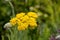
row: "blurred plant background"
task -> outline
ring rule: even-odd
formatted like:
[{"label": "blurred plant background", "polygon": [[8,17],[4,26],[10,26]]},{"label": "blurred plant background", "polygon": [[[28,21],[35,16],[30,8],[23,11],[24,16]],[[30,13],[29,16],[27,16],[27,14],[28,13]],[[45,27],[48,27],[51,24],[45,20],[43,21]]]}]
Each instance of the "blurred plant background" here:
[{"label": "blurred plant background", "polygon": [[[4,23],[5,25],[8,21],[9,22],[10,19],[13,14],[13,10],[15,14],[19,13],[20,12],[25,12],[25,13],[30,11],[37,12],[38,15],[40,15],[39,18],[38,20],[37,18],[38,22],[38,28],[37,29],[32,31],[33,32],[30,32],[31,35],[35,35],[36,36],[30,36],[34,39],[31,40],[53,40],[51,38],[51,36],[54,37],[60,33],[60,0],[0,0],[0,33],[1,37],[0,35],[1,39],[2,40],[3,37],[3,40],[6,40],[7,39],[6,34],[6,33],[9,34],[9,33],[4,27]],[[11,5],[12,3],[13,7],[11,7]],[[11,3],[11,4],[9,3],[10,1]],[[23,35],[22,33],[21,35]],[[28,39],[30,40],[32,39]],[[31,31],[31,30],[30,29],[30,31]],[[29,34],[28,33],[28,35],[29,35]],[[36,35],[36,34],[37,34],[38,35]],[[35,39],[35,38],[36,38],[37,39]]]}]

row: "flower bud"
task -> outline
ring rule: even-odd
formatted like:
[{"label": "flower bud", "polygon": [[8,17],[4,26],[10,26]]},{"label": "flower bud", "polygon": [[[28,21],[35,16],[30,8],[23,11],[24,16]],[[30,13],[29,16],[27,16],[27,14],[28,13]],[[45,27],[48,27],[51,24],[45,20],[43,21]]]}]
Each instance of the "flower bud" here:
[{"label": "flower bud", "polygon": [[32,11],[33,9],[34,11],[34,7],[33,7],[28,8]]},{"label": "flower bud", "polygon": [[4,27],[4,28],[8,28],[12,27],[12,26],[9,22],[5,24]]},{"label": "flower bud", "polygon": [[35,8],[40,8],[40,6],[39,5],[35,5]]},{"label": "flower bud", "polygon": [[44,17],[48,17],[48,15],[46,14],[44,14]]},{"label": "flower bud", "polygon": [[60,40],[60,35],[58,35],[57,34],[56,39]]},{"label": "flower bud", "polygon": [[39,15],[37,16],[42,16],[44,14],[41,12],[36,13]]}]

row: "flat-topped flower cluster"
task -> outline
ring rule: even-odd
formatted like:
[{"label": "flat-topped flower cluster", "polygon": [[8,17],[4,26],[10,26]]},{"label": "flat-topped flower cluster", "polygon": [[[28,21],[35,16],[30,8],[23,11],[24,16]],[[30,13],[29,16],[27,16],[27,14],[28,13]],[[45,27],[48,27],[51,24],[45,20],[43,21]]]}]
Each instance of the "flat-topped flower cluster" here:
[{"label": "flat-topped flower cluster", "polygon": [[28,27],[34,29],[36,26],[37,28],[37,21],[36,20],[38,17],[37,13],[33,12],[23,13],[24,12],[20,13],[16,14],[17,15],[13,18],[11,18],[10,22],[14,27],[14,25],[18,25],[17,29],[18,27],[18,30],[24,30],[28,28]]}]

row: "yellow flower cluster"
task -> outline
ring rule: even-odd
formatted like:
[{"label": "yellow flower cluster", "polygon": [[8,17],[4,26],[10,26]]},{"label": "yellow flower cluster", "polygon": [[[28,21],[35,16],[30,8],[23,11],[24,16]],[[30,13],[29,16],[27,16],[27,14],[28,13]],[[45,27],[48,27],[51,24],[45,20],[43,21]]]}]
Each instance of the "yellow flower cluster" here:
[{"label": "yellow flower cluster", "polygon": [[38,15],[34,12],[28,12],[27,14],[23,13],[19,13],[15,16],[17,17],[12,18],[10,21],[10,22],[12,25],[16,25],[17,23],[18,27],[17,26],[18,30],[24,30],[28,28],[28,26],[31,28],[35,28],[37,26],[36,19],[37,17],[38,19]]}]

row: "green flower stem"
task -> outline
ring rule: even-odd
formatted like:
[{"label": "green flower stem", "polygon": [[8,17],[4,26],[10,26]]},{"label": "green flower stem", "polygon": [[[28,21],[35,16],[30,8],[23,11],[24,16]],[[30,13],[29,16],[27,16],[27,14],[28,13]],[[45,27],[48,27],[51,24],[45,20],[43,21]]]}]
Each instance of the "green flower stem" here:
[{"label": "green flower stem", "polygon": [[4,36],[2,34],[1,38],[2,36],[2,40],[4,40]]},{"label": "green flower stem", "polygon": [[15,27],[14,32],[15,40],[18,40],[18,35],[17,37],[18,32],[17,27]]},{"label": "green flower stem", "polygon": [[36,40],[38,40],[40,35],[40,19],[38,17],[38,26],[36,36]]},{"label": "green flower stem", "polygon": [[6,34],[8,38],[8,40],[12,40],[9,38],[11,38],[9,34]]},{"label": "green flower stem", "polygon": [[[54,10],[52,9],[53,10],[51,14],[51,24],[55,27],[56,27],[55,23],[56,25],[55,21],[57,21],[55,19]],[[51,7],[52,7],[52,6],[51,5]]]},{"label": "green flower stem", "polygon": [[59,6],[56,4],[53,6],[55,7],[55,11],[56,23],[57,29],[59,26],[59,21],[60,23],[59,16],[59,8],[58,10]]},{"label": "green flower stem", "polygon": [[12,30],[10,28],[9,30],[11,34],[10,35],[10,39],[13,40],[14,39],[14,35]]},{"label": "green flower stem", "polygon": [[12,3],[9,1],[7,2],[10,4],[12,11],[12,15],[14,18],[15,14],[14,11],[14,7]]},{"label": "green flower stem", "polygon": [[[50,13],[51,14],[51,24],[54,26],[54,28],[56,28],[56,20],[55,20],[55,10],[54,10],[55,9],[55,5],[52,5],[53,4],[52,1],[49,1],[49,4],[50,4],[50,9],[52,9],[50,10],[51,13]],[[51,10],[53,10],[51,11]]]}]

